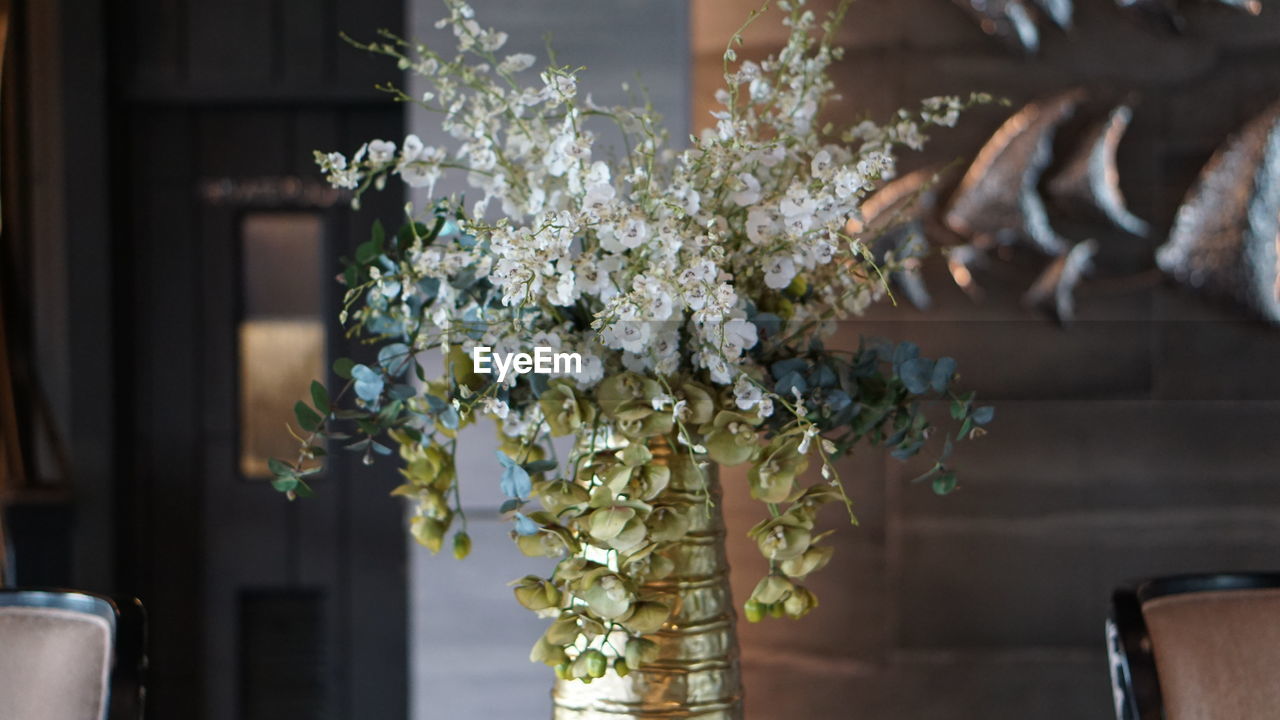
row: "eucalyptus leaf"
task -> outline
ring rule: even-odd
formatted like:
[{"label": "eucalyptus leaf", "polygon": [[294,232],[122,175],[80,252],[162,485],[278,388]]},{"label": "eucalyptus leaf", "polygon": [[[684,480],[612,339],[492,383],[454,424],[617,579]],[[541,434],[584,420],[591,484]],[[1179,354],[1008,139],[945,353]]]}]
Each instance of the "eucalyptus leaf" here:
[{"label": "eucalyptus leaf", "polygon": [[930,387],[935,368],[935,362],[927,358],[915,357],[904,361],[897,368],[898,375],[909,392],[917,395],[926,393]]},{"label": "eucalyptus leaf", "polygon": [[352,379],[352,370],[356,364],[351,358],[342,357],[337,359],[333,363],[332,368],[335,374],[341,378],[349,380]]},{"label": "eucalyptus leaf", "polygon": [[295,415],[299,424],[305,431],[312,432],[316,431],[320,426],[322,422],[321,416],[303,402],[299,401],[294,406]]},{"label": "eucalyptus leaf", "polygon": [[394,378],[402,376],[409,368],[413,360],[413,355],[409,347],[402,343],[392,343],[381,348],[378,353],[378,363],[386,371],[388,375]]},{"label": "eucalyptus leaf", "polygon": [[325,386],[318,381],[313,380],[310,387],[310,392],[314,406],[323,415],[328,415],[331,409],[331,404],[329,394]]},{"label": "eucalyptus leaf", "polygon": [[931,382],[932,387],[935,392],[942,393],[946,392],[955,373],[957,368],[957,363],[952,357],[942,357],[937,360],[934,366]]}]

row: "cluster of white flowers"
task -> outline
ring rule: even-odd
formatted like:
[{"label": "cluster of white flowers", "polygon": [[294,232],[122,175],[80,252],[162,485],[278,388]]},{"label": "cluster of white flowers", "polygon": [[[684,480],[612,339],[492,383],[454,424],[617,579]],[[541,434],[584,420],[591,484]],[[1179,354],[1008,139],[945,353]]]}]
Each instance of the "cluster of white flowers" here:
[{"label": "cluster of white flowers", "polygon": [[[836,17],[820,22],[801,0],[780,3],[792,32],[784,49],[763,62],[737,61],[732,49],[726,53],[726,89],[719,92],[714,124],[682,151],[668,150],[659,118],[651,107],[604,107],[581,95],[573,69],[551,66],[529,81],[523,75],[537,60],[528,54],[498,55],[507,35],[479,25],[463,0],[445,0],[451,14],[439,22],[457,37],[457,52],[451,58],[423,45],[392,41],[366,47],[397,58],[401,67],[429,79],[433,90],[420,97],[401,96],[439,113],[453,147],[429,147],[413,134],[399,143],[371,140],[348,161],[339,153],[317,153],[317,160],[333,185],[362,191],[396,175],[408,186],[432,188],[444,172],[457,169],[478,192],[478,202],[460,210],[462,230],[474,243],[415,245],[415,266],[422,275],[448,280],[466,268],[489,283],[499,301],[460,295],[443,281],[440,296],[414,317],[409,288],[399,292],[407,326],[457,339],[462,317],[479,318],[488,328],[481,342],[494,347],[528,344],[532,332],[547,333],[556,347],[571,347],[589,357],[591,370],[573,377],[583,387],[600,380],[606,367],[620,366],[644,373],[705,372],[714,383],[733,387],[740,408],[754,408],[770,399],[740,380],[762,335],[753,319],[776,298],[788,294],[784,319],[794,321],[859,313],[883,291],[864,246],[845,229],[866,195],[895,173],[895,146],[920,147],[924,124],[952,125],[965,103],[958,98],[930,98],[919,115],[901,111],[884,126],[865,121],[839,132],[817,126],[822,107],[834,96],[827,69],[842,53],[831,42]],[[626,138],[627,153],[607,163],[592,126],[605,121],[615,123]]]}]

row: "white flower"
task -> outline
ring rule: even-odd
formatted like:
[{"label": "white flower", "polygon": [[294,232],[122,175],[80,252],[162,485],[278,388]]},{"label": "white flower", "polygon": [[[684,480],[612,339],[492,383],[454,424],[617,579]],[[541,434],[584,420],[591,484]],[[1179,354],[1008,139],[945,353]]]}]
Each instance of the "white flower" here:
[{"label": "white flower", "polygon": [[402,146],[401,157],[402,162],[410,162],[419,158],[424,149],[424,145],[420,138],[415,134],[411,134],[406,137]]},{"label": "white flower", "polygon": [[762,417],[768,417],[772,416],[774,409],[773,400],[769,397],[765,397],[760,401],[758,409],[759,415]]},{"label": "white flower", "polygon": [[491,396],[484,396],[481,401],[481,407],[483,411],[500,419],[506,419],[510,412],[509,406],[506,402]]},{"label": "white flower", "polygon": [[755,325],[742,317],[735,317],[725,323],[724,332],[726,342],[736,348],[747,349],[753,348],[758,339],[758,332]]},{"label": "white flower", "polygon": [[813,437],[817,435],[819,431],[816,427],[810,425],[805,431],[800,443],[797,448],[797,452],[802,455],[807,453]]},{"label": "white flower", "polygon": [[780,224],[776,214],[764,207],[756,206],[749,211],[746,223],[746,231],[749,239],[756,244],[762,244],[772,241],[780,231]]},{"label": "white flower", "polygon": [[823,179],[827,179],[830,171],[833,166],[831,153],[828,150],[824,149],[818,152],[813,156],[810,167],[812,176]]},{"label": "white flower", "polygon": [[836,197],[846,199],[868,188],[868,182],[864,175],[852,168],[847,166],[841,168],[834,176],[832,184]]},{"label": "white flower", "polygon": [[816,207],[816,201],[802,184],[795,181],[789,188],[781,202],[779,208],[785,220],[791,220],[798,217],[812,216]]},{"label": "white flower", "polygon": [[740,409],[748,411],[756,407],[763,398],[763,393],[760,387],[756,383],[752,382],[746,374],[741,374],[735,384],[733,389],[736,406]]},{"label": "white flower", "polygon": [[793,260],[788,256],[776,256],[765,264],[765,284],[770,288],[777,290],[785,288],[791,283],[797,272]]},{"label": "white flower", "polygon": [[634,249],[645,243],[649,236],[648,224],[639,215],[634,215],[625,221],[617,234],[618,239],[623,248]]},{"label": "white flower", "polygon": [[368,156],[370,161],[375,164],[381,165],[390,163],[394,159],[395,155],[396,146],[394,142],[375,139],[368,144]]},{"label": "white flower", "polygon": [[497,72],[505,74],[514,74],[527,69],[533,65],[536,59],[533,55],[525,53],[510,54],[498,65]]},{"label": "white flower", "polygon": [[755,204],[760,200],[761,194],[760,195],[761,186],[759,180],[753,175],[749,173],[742,173],[737,176],[737,179],[740,183],[740,188],[730,194],[730,200],[740,206],[747,206]]}]

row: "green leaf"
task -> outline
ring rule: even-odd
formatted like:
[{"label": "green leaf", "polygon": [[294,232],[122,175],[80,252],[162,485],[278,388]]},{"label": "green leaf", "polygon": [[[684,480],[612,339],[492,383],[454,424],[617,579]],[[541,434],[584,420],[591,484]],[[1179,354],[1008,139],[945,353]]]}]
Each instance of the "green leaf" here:
[{"label": "green leaf", "polygon": [[523,466],[527,473],[533,474],[547,472],[553,470],[557,467],[557,463],[553,460],[547,459],[526,462]]},{"label": "green leaf", "polygon": [[956,477],[954,472],[948,472],[939,476],[933,480],[933,489],[936,494],[941,495],[947,495],[955,489],[956,485]]},{"label": "green leaf", "polygon": [[313,496],[314,492],[310,486],[306,482],[299,480],[293,490],[297,497],[308,498]]},{"label": "green leaf", "polygon": [[332,367],[335,374],[341,378],[349,380],[352,376],[352,368],[357,364],[349,358],[342,357],[335,360]]},{"label": "green leaf", "polygon": [[268,459],[268,467],[272,474],[279,477],[293,476],[295,473],[291,465],[281,460],[274,458]]},{"label": "green leaf", "polygon": [[371,241],[360,244],[357,248],[355,255],[358,263],[366,265],[374,261],[381,253],[381,248]]},{"label": "green leaf", "polygon": [[299,485],[301,481],[296,477],[282,477],[276,479],[271,482],[273,488],[280,492],[287,492],[294,491]]},{"label": "green leaf", "polygon": [[330,398],[327,390],[324,385],[317,381],[313,380],[310,389],[311,396],[316,409],[323,415],[328,415],[331,409]]},{"label": "green leaf", "polygon": [[319,428],[322,422],[322,417],[304,403],[300,401],[295,404],[295,415],[301,427],[308,432],[314,432]]},{"label": "green leaf", "polygon": [[372,222],[370,241],[380,252],[384,246],[385,242],[385,230],[380,220],[376,219]]}]

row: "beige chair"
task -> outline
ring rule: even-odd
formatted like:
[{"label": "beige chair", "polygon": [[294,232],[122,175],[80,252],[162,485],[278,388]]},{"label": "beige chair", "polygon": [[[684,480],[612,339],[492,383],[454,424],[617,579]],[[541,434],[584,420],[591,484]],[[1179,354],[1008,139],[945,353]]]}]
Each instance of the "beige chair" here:
[{"label": "beige chair", "polygon": [[1116,592],[1113,598],[1113,614],[1107,628],[1117,712],[1119,720],[1272,720],[1280,716],[1280,574],[1253,573],[1176,576],[1152,580]]},{"label": "beige chair", "polygon": [[141,717],[144,631],[141,606],[135,602],[119,603],[109,598],[85,593],[37,590],[0,590],[0,719],[15,720],[136,720]]}]

